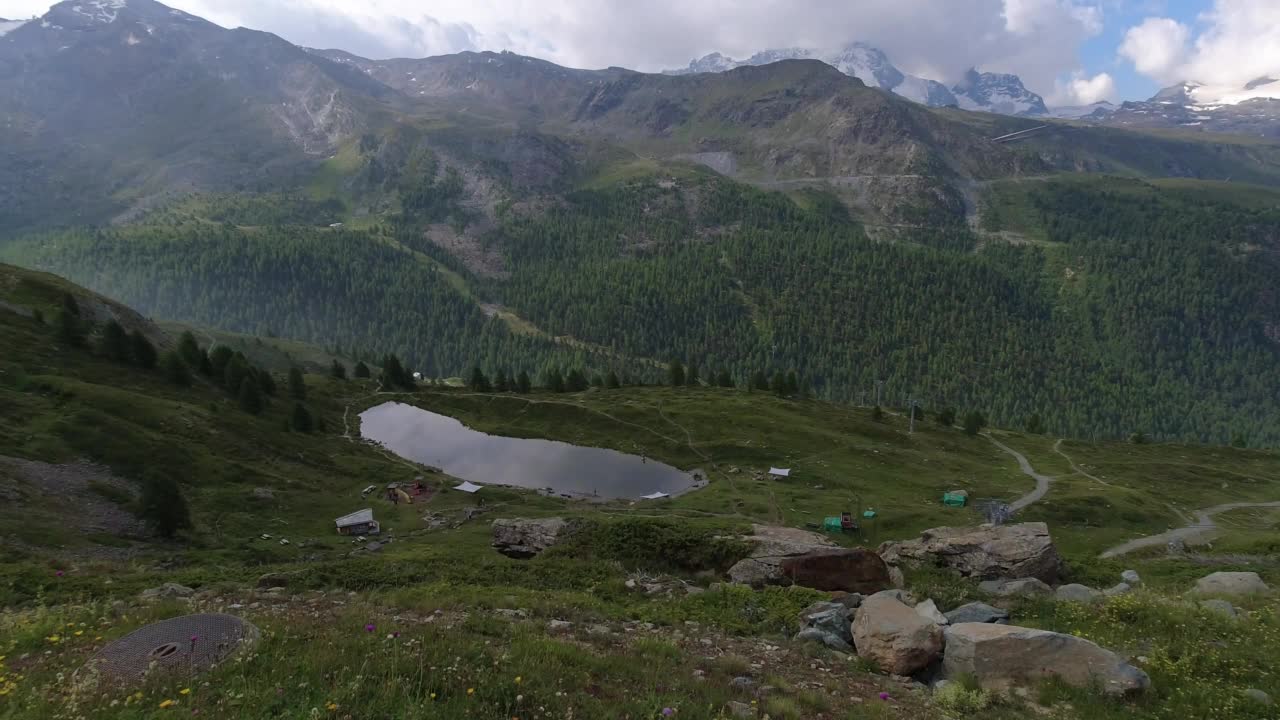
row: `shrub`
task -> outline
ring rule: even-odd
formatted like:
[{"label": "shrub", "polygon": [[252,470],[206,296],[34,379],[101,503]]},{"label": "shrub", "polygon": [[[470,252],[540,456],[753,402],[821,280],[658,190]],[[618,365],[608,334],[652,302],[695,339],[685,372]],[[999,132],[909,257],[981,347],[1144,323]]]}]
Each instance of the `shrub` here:
[{"label": "shrub", "polygon": [[144,479],[140,504],[140,517],[158,535],[165,537],[173,537],[179,530],[188,529],[192,526],[188,507],[180,488],[172,477],[157,473],[151,473]]},{"label": "shrub", "polygon": [[934,702],[945,711],[961,715],[969,715],[987,710],[993,702],[993,697],[990,692],[979,688],[971,689],[959,682],[954,681],[948,683],[933,695]]}]

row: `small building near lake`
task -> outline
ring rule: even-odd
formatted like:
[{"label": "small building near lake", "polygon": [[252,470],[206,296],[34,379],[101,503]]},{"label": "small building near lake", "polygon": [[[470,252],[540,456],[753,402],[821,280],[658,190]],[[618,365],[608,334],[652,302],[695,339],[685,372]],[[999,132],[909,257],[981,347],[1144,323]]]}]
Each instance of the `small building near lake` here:
[{"label": "small building near lake", "polygon": [[373,508],[365,508],[336,519],[337,532],[342,535],[371,535],[380,533],[380,525],[373,517]]}]

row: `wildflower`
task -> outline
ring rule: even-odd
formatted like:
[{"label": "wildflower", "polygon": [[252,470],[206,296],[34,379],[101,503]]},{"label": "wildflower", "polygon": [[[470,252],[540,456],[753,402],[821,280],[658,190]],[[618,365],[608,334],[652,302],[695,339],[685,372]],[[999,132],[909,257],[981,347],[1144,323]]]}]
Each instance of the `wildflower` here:
[{"label": "wildflower", "polygon": [[372,623],[365,624],[365,632],[371,633],[376,630],[376,626]]},{"label": "wildflower", "polygon": [[882,701],[887,701],[890,699],[890,695],[886,692],[880,692],[878,696]]},{"label": "wildflower", "polygon": [[517,676],[514,682],[519,685],[522,681],[522,677],[521,676]]},{"label": "wildflower", "polygon": [[675,709],[668,707],[664,707],[660,713],[665,717],[669,717],[675,715]]},{"label": "wildflower", "polygon": [[474,695],[476,689],[472,688],[468,688],[467,693],[468,696]]},{"label": "wildflower", "polygon": [[331,712],[336,711],[339,707],[339,705],[333,702],[329,702],[326,706],[326,709]]},{"label": "wildflower", "polygon": [[167,699],[158,704],[160,709],[164,709],[168,708],[177,704],[175,700]]},{"label": "wildflower", "polygon": [[73,634],[78,637],[84,634],[82,630],[76,630]]},{"label": "wildflower", "polygon": [[180,693],[178,694],[185,695],[189,695],[191,692],[190,688],[184,688],[178,692]]},{"label": "wildflower", "polygon": [[431,700],[435,700],[437,696],[438,695],[434,692],[430,693],[430,698]]},{"label": "wildflower", "polygon": [[190,642],[193,644],[197,642],[200,636],[196,635],[192,635],[190,638]]},{"label": "wildflower", "polygon": [[399,631],[393,631],[391,634],[391,638],[393,639],[397,639],[401,636]]},{"label": "wildflower", "polygon": [[65,572],[61,570],[57,570],[55,573],[56,578],[57,577],[63,577]]},{"label": "wildflower", "polygon": [[51,635],[46,638],[48,642],[56,644],[61,640],[60,636],[56,635]]}]

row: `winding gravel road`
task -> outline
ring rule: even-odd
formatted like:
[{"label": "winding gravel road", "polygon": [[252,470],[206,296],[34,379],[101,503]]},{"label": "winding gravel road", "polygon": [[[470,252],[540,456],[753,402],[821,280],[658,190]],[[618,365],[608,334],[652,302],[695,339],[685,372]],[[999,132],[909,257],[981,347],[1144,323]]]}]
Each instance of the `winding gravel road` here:
[{"label": "winding gravel road", "polygon": [[1054,478],[1037,473],[1025,456],[1000,442],[988,435],[987,438],[996,446],[1016,459],[1022,472],[1037,481],[1035,489],[1016,500],[1009,505],[1010,512],[1014,513],[1042,499],[1047,493]]},{"label": "winding gravel road", "polygon": [[1280,501],[1255,503],[1247,502],[1228,503],[1196,511],[1196,521],[1192,524],[1155,535],[1132,540],[1104,551],[1099,557],[1106,558],[1118,556],[1143,548],[1166,544],[1174,540],[1186,542],[1206,541],[1215,535],[1218,527],[1212,516],[1228,511],[1249,508],[1280,508]]}]

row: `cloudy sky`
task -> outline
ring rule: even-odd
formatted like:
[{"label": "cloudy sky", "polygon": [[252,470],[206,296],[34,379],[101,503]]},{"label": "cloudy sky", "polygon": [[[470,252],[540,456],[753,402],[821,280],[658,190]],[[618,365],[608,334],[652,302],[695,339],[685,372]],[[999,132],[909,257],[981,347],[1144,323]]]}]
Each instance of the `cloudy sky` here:
[{"label": "cloudy sky", "polygon": [[[682,66],[693,58],[714,51],[743,58],[760,49],[795,46],[831,48],[857,39],[881,47],[901,70],[951,83],[968,67],[1019,74],[1029,88],[1044,95],[1051,105],[1149,97],[1159,87],[1186,79],[1234,89],[1264,74],[1280,75],[1280,0],[431,0],[169,0],[165,3],[230,27],[242,26],[271,31],[303,46],[340,48],[369,57],[424,56],[473,49],[507,49],[577,67],[623,66],[650,71]],[[0,17],[20,18],[41,14],[50,0],[0,0]]]}]

